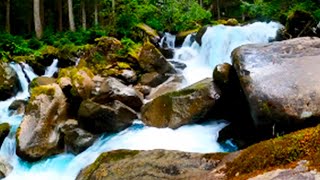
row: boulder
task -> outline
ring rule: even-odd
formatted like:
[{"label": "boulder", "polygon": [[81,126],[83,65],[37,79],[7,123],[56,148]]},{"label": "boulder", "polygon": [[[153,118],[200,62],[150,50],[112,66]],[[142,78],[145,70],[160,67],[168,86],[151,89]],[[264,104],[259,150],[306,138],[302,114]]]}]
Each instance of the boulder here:
[{"label": "boulder", "polygon": [[252,117],[257,127],[266,128],[269,134],[289,130],[295,127],[300,129],[305,125],[310,125],[320,122],[320,89],[320,80],[318,77],[320,65],[320,38],[315,38],[306,37],[304,38],[298,38],[290,40],[266,44],[244,45],[234,50],[232,54],[233,63],[239,77],[242,88],[245,94],[250,107]]},{"label": "boulder", "polygon": [[192,85],[188,87],[178,91],[167,93],[156,98],[142,107],[141,116],[142,114],[142,120],[146,125],[163,128],[164,127],[177,128],[183,125],[188,124],[195,122],[205,116],[214,106],[216,102],[220,97],[220,92],[217,88],[212,81],[212,78],[207,78]]},{"label": "boulder", "polygon": [[102,105],[97,103],[90,100],[86,100],[81,103],[78,113],[79,126],[84,129],[92,133],[97,134],[107,132],[117,132],[122,130],[128,127],[132,124],[133,120],[137,119],[137,115],[134,110],[133,110],[121,102],[116,100],[109,105]]},{"label": "boulder", "polygon": [[92,145],[94,142],[96,138],[95,136],[88,132],[78,127],[78,122],[75,120],[70,119],[65,122],[65,123],[61,128],[61,133],[62,131],[64,137],[64,141],[67,151],[68,151],[74,154],[78,154],[82,152]]},{"label": "boulder", "polygon": [[141,68],[146,72],[158,72],[159,74],[170,73],[176,73],[175,69],[172,66],[161,53],[154,45],[148,42],[145,42],[143,46],[140,53],[138,60],[138,62]]},{"label": "boulder", "polygon": [[55,78],[40,76],[41,77],[37,77],[32,80],[29,86],[29,88],[33,88],[38,86],[47,85],[51,84],[56,83],[56,79]]},{"label": "boulder", "polygon": [[132,84],[136,82],[138,78],[137,79],[137,75],[136,72],[132,70],[124,69],[120,75],[121,80],[122,79],[129,84]]},{"label": "boulder", "polygon": [[203,26],[197,33],[195,37],[195,40],[201,47],[202,43],[202,37],[205,33],[206,32],[208,27],[210,26],[207,25],[205,26]]},{"label": "boulder", "polygon": [[59,127],[66,121],[67,107],[66,103],[66,99],[59,85],[55,84],[41,86],[33,88],[31,93],[31,97],[26,110],[26,113],[17,131],[16,136],[17,143],[16,152],[19,157],[25,160],[30,161],[36,161],[43,158],[59,153],[63,150],[60,143],[60,136]]},{"label": "boulder", "polygon": [[131,108],[137,111],[140,111],[140,109],[143,104],[143,96],[137,91],[132,87],[127,86],[125,85],[117,79],[112,77],[108,77],[108,78],[103,80],[103,81],[98,89],[99,90],[97,94],[93,99],[93,101],[101,104],[105,104],[113,101],[116,100],[120,101]]},{"label": "boulder", "polygon": [[211,171],[217,167],[224,157],[224,154],[218,154],[214,155],[174,151],[158,150],[147,151],[127,150],[115,150],[117,151],[106,152],[100,155],[95,162],[83,169],[78,175],[76,179],[78,180],[101,179],[133,179],[131,180],[146,179],[207,179]]},{"label": "boulder", "polygon": [[19,91],[20,87],[19,80],[17,74],[13,68],[7,63],[3,62],[1,62],[0,65],[0,100],[2,101],[7,99],[13,96]]},{"label": "boulder", "polygon": [[151,87],[155,87],[166,81],[169,77],[162,74],[160,74],[156,72],[150,72],[152,73],[147,73],[142,75],[139,82],[141,83],[139,84],[146,85]]},{"label": "boulder", "polygon": [[10,131],[10,125],[7,123],[4,123],[0,124],[0,148],[4,140],[8,135]]},{"label": "boulder", "polygon": [[143,23],[140,23],[135,26],[144,33],[141,34],[143,34],[141,38],[142,39],[150,39],[153,44],[158,44],[160,41],[160,37],[157,32],[157,31],[153,29],[149,26]]},{"label": "boulder", "polygon": [[11,115],[16,114],[16,115],[19,114],[24,114],[25,112],[26,106],[28,102],[25,100],[16,100],[12,102],[8,108],[11,112],[10,113]]},{"label": "boulder", "polygon": [[0,179],[2,179],[9,175],[13,169],[13,167],[4,159],[6,158],[0,157]]},{"label": "boulder", "polygon": [[143,94],[144,97],[150,94],[151,90],[151,87],[144,85],[139,84],[135,86],[134,85],[134,89],[138,91]]}]

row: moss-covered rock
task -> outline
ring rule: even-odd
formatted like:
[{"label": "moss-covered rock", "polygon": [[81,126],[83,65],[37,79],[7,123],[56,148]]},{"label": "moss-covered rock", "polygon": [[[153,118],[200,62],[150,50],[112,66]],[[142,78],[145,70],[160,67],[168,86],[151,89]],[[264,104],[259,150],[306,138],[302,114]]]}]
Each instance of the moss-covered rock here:
[{"label": "moss-covered rock", "polygon": [[57,153],[61,152],[63,147],[60,143],[60,135],[59,128],[66,119],[67,110],[66,99],[60,87],[56,84],[49,85],[41,86],[32,88],[30,100],[27,107],[25,115],[17,131],[16,136],[17,143],[16,146],[16,152],[19,157],[25,160],[30,161],[35,161],[49,156]]},{"label": "moss-covered rock", "polygon": [[134,180],[143,179],[206,179],[212,170],[220,163],[224,156],[224,154],[206,155],[195,153],[191,153],[174,151],[158,150],[146,151],[124,150],[115,150],[117,151],[106,152],[100,155],[96,160],[96,161],[81,171],[76,178],[78,180],[91,180],[98,179],[102,180],[107,179],[130,179]]},{"label": "moss-covered rock", "polygon": [[170,73],[176,73],[175,69],[170,64],[161,53],[154,45],[149,42],[145,42],[141,50],[138,60],[138,62],[141,68],[146,72],[158,72],[159,74]]},{"label": "moss-covered rock", "polygon": [[10,131],[10,125],[7,123],[4,123],[0,124],[0,148],[4,140],[8,135]]},{"label": "moss-covered rock", "polygon": [[207,78],[179,91],[171,92],[160,96],[156,98],[152,101],[144,105],[141,112],[143,122],[150,126],[160,127],[164,127],[177,128],[183,125],[195,122],[205,116],[214,106],[216,102],[220,97],[220,92],[213,83],[211,78]]},{"label": "moss-covered rock", "polygon": [[138,35],[140,36],[139,39],[141,40],[145,40],[149,39],[153,44],[155,44],[159,43],[160,39],[160,37],[157,32],[157,31],[153,29],[149,26],[143,23],[140,23],[135,26],[143,32]]},{"label": "moss-covered rock", "polygon": [[0,65],[0,100],[5,100],[13,96],[19,91],[20,87],[20,85],[18,77],[16,73],[12,67],[7,63],[3,62],[1,62]]},{"label": "moss-covered rock", "polygon": [[155,87],[166,81],[169,77],[158,73],[157,72],[154,72],[150,73],[146,73],[141,76],[139,83],[143,85],[146,85],[151,87]]},{"label": "moss-covered rock", "polygon": [[109,105],[102,105],[89,100],[86,100],[81,103],[78,113],[79,126],[84,129],[92,133],[97,134],[107,132],[117,132],[122,130],[128,127],[132,124],[133,120],[137,119],[137,115],[134,110],[133,110],[124,104],[117,100],[113,102],[109,103]]},{"label": "moss-covered rock", "polygon": [[32,89],[32,88],[44,85],[47,85],[56,83],[56,79],[54,78],[47,77],[41,76],[39,77],[37,77],[32,80],[29,85],[29,88]]},{"label": "moss-covered rock", "polygon": [[16,114],[16,115],[20,114],[24,114],[25,112],[26,106],[28,102],[25,100],[16,100],[12,102],[8,108],[11,112],[10,111],[10,115]]}]

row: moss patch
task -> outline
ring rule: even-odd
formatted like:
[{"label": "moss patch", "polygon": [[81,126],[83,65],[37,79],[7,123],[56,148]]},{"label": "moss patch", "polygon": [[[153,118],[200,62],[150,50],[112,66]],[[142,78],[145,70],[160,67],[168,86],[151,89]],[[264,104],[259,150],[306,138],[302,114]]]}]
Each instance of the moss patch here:
[{"label": "moss patch", "polygon": [[290,134],[273,139],[261,142],[250,147],[242,151],[240,155],[232,162],[227,164],[227,174],[229,178],[234,178],[236,174],[240,175],[234,179],[245,179],[254,175],[258,174],[275,169],[286,166],[292,166],[297,162],[303,159],[310,161],[310,166],[319,170],[320,170],[320,160],[319,162],[320,154],[320,124],[318,126],[301,130]]}]

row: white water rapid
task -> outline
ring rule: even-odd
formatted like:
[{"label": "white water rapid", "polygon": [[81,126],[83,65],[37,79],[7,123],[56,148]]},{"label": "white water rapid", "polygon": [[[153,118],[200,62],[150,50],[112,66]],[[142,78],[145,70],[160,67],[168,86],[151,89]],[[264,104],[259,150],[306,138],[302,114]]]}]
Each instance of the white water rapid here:
[{"label": "white water rapid", "polygon": [[205,33],[202,37],[202,42],[201,46],[196,42],[191,42],[191,34],[185,40],[182,47],[176,50],[173,60],[181,62],[186,64],[187,68],[184,69],[183,73],[185,77],[186,81],[183,86],[186,86],[192,84],[207,77],[212,77],[213,70],[216,65],[226,62],[231,64],[231,53],[235,48],[245,44],[262,43],[266,43],[270,40],[274,39],[276,35],[277,30],[283,26],[279,23],[273,22],[267,23],[259,22],[254,23],[243,26],[228,26],[220,25],[209,27]]},{"label": "white water rapid", "polygon": [[[187,125],[174,130],[167,128],[157,128],[144,126],[140,121],[136,121],[132,126],[118,133],[101,136],[89,149],[76,156],[66,153],[54,156],[44,160],[34,163],[29,163],[19,159],[15,153],[15,132],[23,117],[20,115],[9,115],[8,106],[16,99],[26,99],[29,97],[28,88],[28,82],[20,66],[16,64],[11,64],[18,74],[20,82],[22,86],[22,91],[18,93],[16,97],[0,102],[0,123],[5,122],[9,122],[12,126],[10,134],[5,140],[0,150],[0,156],[4,157],[14,168],[6,179],[9,180],[27,179],[38,180],[42,179],[51,180],[70,180],[74,179],[80,170],[92,162],[103,152],[118,149],[129,149],[142,150],[161,149],[178,150],[192,152],[219,152],[223,150],[217,142],[218,132],[227,124],[223,121],[214,121],[204,124],[199,125],[195,124],[191,125]],[[202,38],[202,45],[201,47],[196,43],[191,42],[191,35],[187,38],[182,48],[176,50],[175,56],[175,60],[185,63],[187,67],[183,72],[188,84],[195,82],[211,75],[215,65],[222,62],[230,62],[230,53],[237,46],[249,43],[253,43],[268,42],[269,39],[274,37],[279,26],[277,23],[255,23],[241,27],[235,27],[217,26],[209,28]],[[31,68],[25,64],[23,68],[29,79],[36,77]],[[56,70],[54,62],[46,72],[46,76],[52,76]],[[174,49],[174,42],[170,41],[167,45]]]}]

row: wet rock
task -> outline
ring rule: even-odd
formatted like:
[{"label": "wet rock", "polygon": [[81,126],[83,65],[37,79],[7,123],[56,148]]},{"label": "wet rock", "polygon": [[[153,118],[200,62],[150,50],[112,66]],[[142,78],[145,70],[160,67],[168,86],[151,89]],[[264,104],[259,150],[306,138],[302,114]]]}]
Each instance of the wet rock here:
[{"label": "wet rock", "polygon": [[146,85],[151,87],[155,87],[166,81],[169,77],[162,74],[160,74],[156,72],[150,72],[152,73],[147,73],[142,75],[139,82],[141,83],[139,84]]},{"label": "wet rock", "polygon": [[29,88],[33,88],[38,86],[47,85],[51,84],[56,83],[56,79],[54,78],[47,77],[41,76],[39,77],[37,77],[32,80],[29,86]]},{"label": "wet rock", "polygon": [[69,151],[73,153],[74,154],[78,154],[82,152],[92,145],[94,142],[96,138],[95,136],[88,132],[78,127],[78,122],[75,120],[70,119],[68,120],[67,120],[63,126],[62,125],[61,132],[62,132],[64,137],[64,141],[67,151]]},{"label": "wet rock", "polygon": [[17,141],[16,148],[16,152],[19,157],[25,160],[30,161],[36,161],[43,158],[56,154],[62,151],[62,148],[60,142],[60,136],[59,127],[66,121],[67,107],[66,103],[66,99],[59,85],[55,84],[41,86],[33,88],[31,93],[31,97],[26,110],[26,113],[17,131],[16,136]]},{"label": "wet rock", "polygon": [[184,70],[187,66],[187,65],[181,62],[175,61],[170,60],[169,62],[173,65],[175,69]]},{"label": "wet rock", "polygon": [[10,131],[10,125],[7,123],[4,123],[0,124],[0,148],[4,140],[8,135]]},{"label": "wet rock", "polygon": [[0,157],[0,177],[1,179],[4,178],[10,174],[13,169],[13,167],[2,157]]},{"label": "wet rock", "polygon": [[102,105],[97,103],[90,100],[86,100],[81,103],[78,113],[79,126],[84,129],[92,133],[97,134],[105,132],[117,132],[122,130],[128,127],[132,124],[133,120],[137,119],[137,115],[134,110],[133,110],[124,104],[119,101],[115,100],[116,101],[110,103],[110,105]]},{"label": "wet rock", "polygon": [[194,41],[196,32],[200,29],[194,29],[192,30],[191,30],[180,32],[176,35],[176,47],[178,47],[182,46],[185,40],[188,35],[192,34],[191,41],[192,42]]},{"label": "wet rock", "polygon": [[146,124],[150,126],[159,127],[164,127],[177,128],[183,125],[195,122],[205,116],[213,107],[218,99],[220,98],[220,92],[213,83],[211,78],[207,78],[179,91],[171,92],[160,96],[156,98],[147,104],[143,105],[141,113],[142,117],[142,121]]},{"label": "wet rock", "polygon": [[140,109],[143,104],[143,96],[132,87],[127,86],[122,83],[117,79],[112,77],[108,77],[107,79],[103,80],[97,94],[93,99],[93,101],[98,103],[105,104],[113,101],[116,100],[120,101],[131,108],[137,111],[140,111]]},{"label": "wet rock", "polygon": [[2,62],[0,64],[0,100],[2,101],[7,99],[13,96],[19,91],[20,87],[19,80],[17,75],[15,71],[8,63]]},{"label": "wet rock", "polygon": [[168,48],[161,48],[159,49],[161,53],[162,53],[164,57],[168,59],[172,59],[174,56],[174,49]]},{"label": "wet rock", "polygon": [[137,75],[133,70],[129,70],[125,69],[126,70],[122,70],[122,72],[120,76],[120,78],[124,80],[126,82],[130,84],[132,84],[136,82],[137,80]]},{"label": "wet rock", "polygon": [[195,41],[201,46],[202,42],[202,37],[205,33],[206,32],[208,27],[210,26],[207,25],[205,26],[203,26],[197,33],[195,37]]},{"label": "wet rock", "polygon": [[78,180],[97,179],[133,179],[131,180],[140,179],[206,179],[212,170],[217,167],[225,155],[216,155],[216,157],[212,157],[208,155],[175,151],[157,150],[148,151],[120,150],[115,150],[117,151],[106,152],[100,155],[95,162],[82,170],[78,175],[76,179]]},{"label": "wet rock", "polygon": [[138,62],[141,68],[146,72],[158,72],[159,74],[170,73],[176,73],[175,69],[170,64],[161,53],[153,44],[146,42],[143,46],[139,57]]},{"label": "wet rock", "polygon": [[26,106],[28,102],[25,100],[16,100],[12,102],[8,108],[11,112],[10,114],[12,115],[15,114],[24,114],[25,112]]},{"label": "wet rock", "polygon": [[170,76],[168,80],[156,87],[151,89],[148,96],[146,96],[146,99],[151,100],[149,99],[153,99],[169,92],[172,92],[178,90],[181,85],[183,80],[183,76],[179,75],[175,74],[177,75]]},{"label": "wet rock", "polygon": [[151,87],[144,85],[139,84],[133,87],[138,91],[143,94],[144,97],[150,94],[151,90]]},{"label": "wet rock", "polygon": [[264,133],[273,134],[289,131],[295,128],[300,128],[314,124],[320,121],[320,91],[319,92],[320,81],[318,77],[320,65],[320,38],[298,38],[290,40],[257,45],[248,45],[242,46],[233,51],[232,55],[233,59],[233,63],[239,77],[241,85],[248,101],[254,122],[257,127],[266,128]]}]

